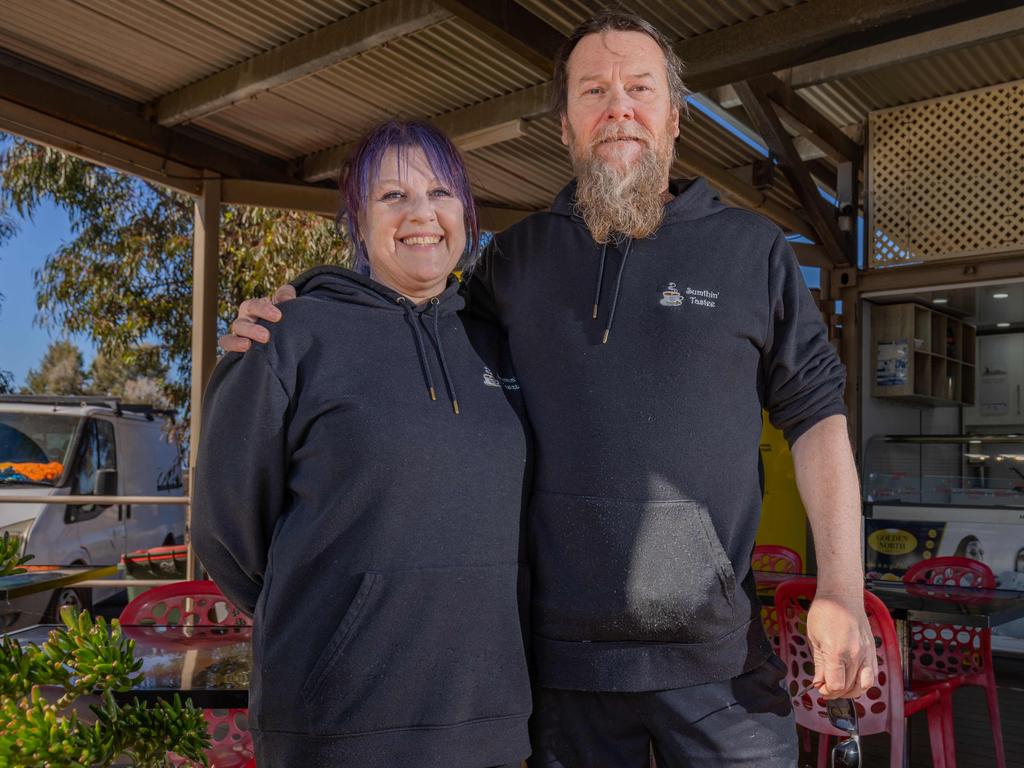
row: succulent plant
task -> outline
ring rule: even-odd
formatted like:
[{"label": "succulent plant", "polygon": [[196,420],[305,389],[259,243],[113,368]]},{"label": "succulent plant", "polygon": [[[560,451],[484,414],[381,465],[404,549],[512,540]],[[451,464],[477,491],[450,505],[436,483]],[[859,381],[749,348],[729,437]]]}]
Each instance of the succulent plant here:
[{"label": "succulent plant", "polygon": [[[66,608],[60,612],[65,628],[53,630],[42,646],[20,645],[9,638],[0,638],[0,767],[77,768],[81,766],[110,766],[116,758],[142,768],[166,767],[168,751],[205,766],[210,741],[203,712],[177,696],[171,701],[117,703],[112,693],[127,691],[142,678],[137,674],[143,663],[134,657],[134,641],[125,637],[117,620],[93,619],[87,612]],[[77,699],[88,694],[100,695],[100,704],[90,705],[96,721],[87,724],[69,706]],[[42,686],[59,686],[63,693],[55,702],[45,699]]]}]

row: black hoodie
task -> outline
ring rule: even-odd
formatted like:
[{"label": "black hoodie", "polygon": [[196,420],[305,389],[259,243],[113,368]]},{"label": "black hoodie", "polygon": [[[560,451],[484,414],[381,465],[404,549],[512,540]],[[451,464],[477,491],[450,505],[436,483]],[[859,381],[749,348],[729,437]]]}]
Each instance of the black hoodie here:
[{"label": "black hoodie", "polygon": [[650,238],[599,247],[573,209],[574,185],[561,192],[551,212],[533,215],[495,238],[467,286],[472,310],[497,318],[505,328],[530,417],[536,447],[533,494],[529,515],[532,579],[532,645],[542,686],[602,691],[659,690],[733,678],[763,662],[770,651],[761,626],[749,561],[760,514],[759,444],[764,408],[791,443],[821,419],[845,412],[842,397],[845,376],[791,249],[779,229],[760,215],[722,205],[703,179],[673,183],[662,226]]},{"label": "black hoodie", "polygon": [[526,723],[530,709],[530,691],[517,603],[521,497],[527,448],[517,388],[498,328],[456,313],[464,304],[454,280],[440,296],[419,308],[370,278],[325,266],[299,279],[300,297],[284,305],[270,342],[243,355],[229,354],[217,365],[206,393],[193,507],[194,542],[199,557],[230,600],[255,617],[250,707],[261,768],[309,766],[480,768],[519,761],[529,753]]}]

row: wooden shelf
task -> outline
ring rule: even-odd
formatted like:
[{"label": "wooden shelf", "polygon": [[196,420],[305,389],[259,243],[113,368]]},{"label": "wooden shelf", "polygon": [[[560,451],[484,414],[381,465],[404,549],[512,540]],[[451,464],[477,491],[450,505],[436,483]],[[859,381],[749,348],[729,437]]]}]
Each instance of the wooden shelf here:
[{"label": "wooden shelf", "polygon": [[956,318],[917,304],[876,305],[872,309],[871,343],[873,368],[872,395],[876,397],[895,398],[933,406],[973,405],[975,397],[975,329]]}]

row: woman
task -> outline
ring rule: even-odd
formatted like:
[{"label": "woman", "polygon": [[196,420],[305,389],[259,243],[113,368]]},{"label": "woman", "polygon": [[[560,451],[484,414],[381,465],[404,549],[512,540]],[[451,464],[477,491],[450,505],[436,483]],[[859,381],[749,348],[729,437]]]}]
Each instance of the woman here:
[{"label": "woman", "polygon": [[299,298],[286,304],[272,339],[243,355],[230,354],[217,366],[206,393],[193,514],[196,553],[225,594],[255,618],[250,708],[259,768],[306,766],[482,768],[519,763],[529,752],[526,728],[531,698],[517,605],[519,518],[527,444],[514,380],[498,330],[457,313],[464,305],[451,271],[478,250],[479,233],[465,169],[453,145],[429,124],[388,122],[371,132],[356,148],[342,177],[346,224],[357,254],[356,270],[317,267],[296,280]]}]

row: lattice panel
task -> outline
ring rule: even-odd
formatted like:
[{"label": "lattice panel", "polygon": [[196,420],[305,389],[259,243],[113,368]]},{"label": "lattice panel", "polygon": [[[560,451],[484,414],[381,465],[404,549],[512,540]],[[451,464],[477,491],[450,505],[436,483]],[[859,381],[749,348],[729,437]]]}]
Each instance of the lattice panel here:
[{"label": "lattice panel", "polygon": [[925,262],[961,256],[1024,251],[1024,80],[870,113],[867,187],[870,236],[869,265],[877,268],[912,262]]}]

